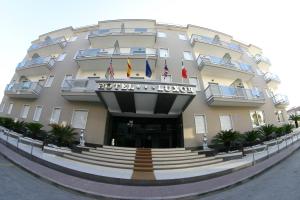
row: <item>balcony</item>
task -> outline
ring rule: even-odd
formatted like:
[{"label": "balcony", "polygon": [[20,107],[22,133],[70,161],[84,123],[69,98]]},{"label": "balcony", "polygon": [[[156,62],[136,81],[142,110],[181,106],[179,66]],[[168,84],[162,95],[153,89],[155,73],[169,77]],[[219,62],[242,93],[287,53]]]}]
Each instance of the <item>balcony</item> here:
[{"label": "balcony", "polygon": [[28,82],[16,83],[8,84],[6,87],[5,91],[5,95],[12,98],[21,98],[34,99],[38,98],[41,92],[43,87],[37,82],[36,82],[26,81]]},{"label": "balcony", "polygon": [[92,47],[97,48],[101,47],[102,48],[108,48],[118,40],[120,46],[124,46],[135,47],[135,46],[144,47],[150,46],[151,47],[155,44],[157,32],[156,29],[150,28],[133,28],[125,29],[119,28],[116,28],[112,29],[101,29],[94,31],[93,31],[89,34],[88,38]]},{"label": "balcony", "polygon": [[67,44],[65,37],[52,38],[48,37],[44,41],[37,43],[32,44],[28,50],[28,55],[31,57],[36,53],[42,56],[47,56],[53,54],[59,54],[63,53],[63,49]]},{"label": "balcony", "polygon": [[55,59],[50,57],[38,57],[30,60],[26,60],[18,64],[16,71],[19,75],[27,76],[31,76],[47,74],[54,66],[55,62]]},{"label": "balcony", "polygon": [[205,90],[205,94],[207,103],[211,106],[232,106],[237,107],[235,106],[252,107],[258,107],[264,104],[265,100],[264,96],[262,92],[256,89],[248,89],[235,87],[225,86],[214,84],[210,84]]},{"label": "balcony", "polygon": [[71,101],[83,101],[94,102],[98,102],[100,101],[95,92],[97,89],[97,84],[94,79],[74,79],[70,80],[64,80],[61,90],[62,95],[66,100]]},{"label": "balcony", "polygon": [[236,61],[231,61],[231,59],[227,59],[225,55],[223,58],[213,56],[199,55],[198,59],[197,57],[197,62],[202,75],[211,76],[218,76],[223,78],[234,79],[234,80],[238,78],[239,78],[244,81],[249,81],[255,75],[252,69],[251,65],[250,65]]},{"label": "balcony", "polygon": [[279,77],[275,74],[268,72],[264,75],[265,82],[266,81],[268,85],[268,86],[272,88],[277,89],[277,88],[281,81],[280,81]]},{"label": "balcony", "polygon": [[267,73],[269,70],[269,66],[270,68],[271,64],[270,60],[266,57],[262,56],[264,55],[257,54],[254,58],[259,68],[265,73]]},{"label": "balcony", "polygon": [[236,60],[239,60],[244,51],[243,50],[240,46],[235,44],[222,41],[216,36],[215,38],[207,37],[208,36],[197,35],[193,34],[191,38],[191,43],[193,47],[195,52],[202,54],[214,55],[215,56],[222,57],[224,54],[229,53],[232,58]]},{"label": "balcony", "polygon": [[90,71],[95,70],[106,70],[110,63],[110,59],[112,58],[113,67],[115,71],[124,71],[128,57],[131,61],[132,67],[134,71],[145,71],[145,61],[146,56],[150,65],[154,70],[155,64],[156,66],[157,54],[156,49],[146,48],[121,48],[117,50],[113,48],[109,48],[107,49],[93,49],[79,50],[74,58],[77,62],[79,66],[82,70],[86,70]]},{"label": "balcony", "polygon": [[277,95],[274,95],[272,99],[273,99],[273,101],[274,105],[278,108],[285,108],[289,105],[289,101],[287,96],[285,95],[279,94],[275,94]]}]

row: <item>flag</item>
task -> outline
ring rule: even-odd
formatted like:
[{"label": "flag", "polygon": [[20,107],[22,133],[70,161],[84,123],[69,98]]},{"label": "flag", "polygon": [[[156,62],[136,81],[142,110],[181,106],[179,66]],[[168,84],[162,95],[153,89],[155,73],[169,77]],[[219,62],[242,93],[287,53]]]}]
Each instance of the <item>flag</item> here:
[{"label": "flag", "polygon": [[182,61],[182,73],[181,71],[182,78],[186,79],[188,75],[187,74],[187,70],[184,65],[183,60]]},{"label": "flag", "polygon": [[132,66],[130,61],[128,57],[127,62],[127,77],[130,77],[132,69]]},{"label": "flag", "polygon": [[164,80],[166,78],[169,72],[167,65],[167,62],[165,58],[164,73],[163,71]]},{"label": "flag", "polygon": [[146,77],[150,78],[152,75],[152,73],[150,65],[147,59],[146,60],[146,69],[145,73]]},{"label": "flag", "polygon": [[112,64],[112,59],[111,57],[109,67],[107,69],[105,76],[107,79],[113,79],[114,77],[114,72]]}]

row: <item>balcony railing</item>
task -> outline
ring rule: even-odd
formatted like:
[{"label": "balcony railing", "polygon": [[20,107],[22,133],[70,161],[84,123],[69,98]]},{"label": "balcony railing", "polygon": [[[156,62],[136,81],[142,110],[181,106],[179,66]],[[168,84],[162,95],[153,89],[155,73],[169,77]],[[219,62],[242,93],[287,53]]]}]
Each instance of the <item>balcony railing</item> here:
[{"label": "balcony railing", "polygon": [[66,46],[67,42],[64,36],[63,37],[53,38],[49,38],[44,41],[34,44],[32,44],[28,50],[29,51],[31,51],[41,48],[52,45],[59,44],[63,49]]},{"label": "balcony railing", "polygon": [[209,101],[213,98],[218,98],[237,101],[241,100],[242,101],[264,101],[265,99],[263,93],[256,88],[252,89],[248,89],[236,87],[226,86],[214,84],[209,84],[209,85],[205,90],[206,99]]},{"label": "balcony railing", "polygon": [[119,52],[116,52],[114,48],[110,48],[104,49],[94,48],[96,49],[91,49],[79,50],[76,55],[75,58],[76,59],[88,58],[97,57],[102,57],[121,56],[143,56],[148,57],[157,56],[157,54],[156,49],[148,48],[120,48]]},{"label": "balcony railing", "polygon": [[245,64],[246,63],[241,63],[237,61],[226,61],[225,59],[213,56],[199,55],[199,58],[198,56],[197,61],[198,65],[202,66],[207,65],[215,65],[228,68],[229,69],[237,70],[250,73],[254,73],[253,72],[251,65]]},{"label": "balcony railing", "polygon": [[25,81],[27,82],[17,83],[12,83],[7,85],[5,89],[5,93],[9,96],[10,95],[17,96],[28,95],[28,97],[35,97],[39,96],[40,93],[42,89],[42,86],[37,82]]},{"label": "balcony railing", "polygon": [[55,63],[55,59],[51,57],[37,57],[39,58],[34,58],[30,60],[26,60],[18,64],[17,68],[15,69],[20,70],[22,70],[23,69],[37,66],[46,65],[50,68],[52,68],[53,67]]},{"label": "balcony railing", "polygon": [[192,44],[193,42],[194,41],[201,42],[205,43],[222,47],[235,51],[241,53],[243,53],[243,49],[238,45],[233,43],[223,42],[225,41],[216,40],[213,38],[205,36],[199,35],[197,35],[193,34],[191,38]]},{"label": "balcony railing", "polygon": [[266,82],[274,81],[280,83],[281,82],[278,76],[275,74],[268,72],[264,75],[264,80],[265,78]]},{"label": "balcony railing", "polygon": [[100,36],[115,35],[129,34],[142,35],[156,35],[157,32],[156,29],[150,28],[128,28],[124,29],[120,28],[114,28],[110,29],[101,29],[94,31],[90,32],[89,36],[87,37],[95,37]]},{"label": "balcony railing", "polygon": [[64,80],[63,84],[62,85],[62,91],[77,92],[95,92],[95,91],[97,88],[97,82],[96,84],[95,79],[74,79],[70,80]]},{"label": "balcony railing", "polygon": [[287,96],[285,96],[287,95],[277,94],[273,96],[273,101],[276,106],[285,106],[289,105],[289,101]]},{"label": "balcony railing", "polygon": [[270,60],[266,57],[262,55],[258,54],[256,55],[254,56],[256,57],[254,57],[256,61],[256,63],[264,62],[265,63],[269,65],[271,65],[271,64]]}]

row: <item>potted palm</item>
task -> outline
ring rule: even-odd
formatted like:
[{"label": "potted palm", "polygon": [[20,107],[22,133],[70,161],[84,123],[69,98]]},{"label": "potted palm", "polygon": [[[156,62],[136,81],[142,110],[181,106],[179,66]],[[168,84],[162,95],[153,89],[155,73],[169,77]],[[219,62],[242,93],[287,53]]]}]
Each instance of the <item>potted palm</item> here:
[{"label": "potted palm", "polygon": [[49,137],[46,139],[50,142],[54,142],[53,143],[58,146],[71,147],[73,144],[75,140],[75,136],[78,134],[75,131],[75,129],[68,125],[65,126],[56,124],[50,124],[50,125],[52,129],[51,129]]},{"label": "potted palm", "polygon": [[297,127],[298,129],[298,121],[300,120],[300,116],[295,114],[293,114],[289,116],[289,120],[290,120],[294,121],[296,129]]},{"label": "potted palm", "polygon": [[272,124],[267,124],[269,125],[264,125],[259,128],[258,130],[262,135],[265,141],[271,140],[271,139],[275,138],[276,135],[275,134],[276,127]]},{"label": "potted palm", "polygon": [[213,138],[212,143],[217,146],[218,146],[222,145],[227,153],[232,147],[238,143],[240,138],[241,138],[241,134],[237,131],[233,131],[232,129],[228,130],[221,131]]}]

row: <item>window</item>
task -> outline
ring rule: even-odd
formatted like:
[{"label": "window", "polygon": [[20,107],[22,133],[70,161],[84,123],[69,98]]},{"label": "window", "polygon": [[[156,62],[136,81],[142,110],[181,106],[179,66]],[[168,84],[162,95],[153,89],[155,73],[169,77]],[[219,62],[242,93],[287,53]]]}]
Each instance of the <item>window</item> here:
[{"label": "window", "polygon": [[281,122],[279,123],[284,122],[284,118],[283,113],[281,110],[278,110],[276,113],[277,118],[278,122]]},{"label": "window", "polygon": [[187,40],[187,38],[185,34],[178,34],[179,39],[182,40]]},{"label": "window", "polygon": [[168,83],[172,82],[172,76],[170,75],[166,75],[168,76],[161,76],[161,81],[164,82],[168,82]]},{"label": "window", "polygon": [[135,54],[133,55],[138,54],[146,54],[146,49],[144,48],[131,48],[131,54]]},{"label": "window", "polygon": [[34,111],[33,121],[39,121],[42,111],[42,106],[36,106],[35,113]]},{"label": "window", "polygon": [[253,127],[257,127],[265,124],[264,116],[263,111],[250,111],[250,116],[252,124]]},{"label": "window", "polygon": [[189,77],[189,83],[196,86],[196,91],[200,91],[200,87],[198,79],[195,77]]},{"label": "window", "polygon": [[66,53],[62,54],[61,54],[57,57],[56,61],[63,61],[65,59],[66,55]]},{"label": "window", "polygon": [[78,37],[76,36],[72,37],[68,40],[71,42],[72,42],[76,41]]},{"label": "window", "polygon": [[157,37],[164,38],[168,37],[167,36],[166,33],[162,32],[157,32]]},{"label": "window", "polygon": [[71,125],[75,128],[81,129],[85,129],[87,120],[88,112],[84,110],[75,110],[73,113]]},{"label": "window", "polygon": [[72,74],[67,74],[66,76],[65,74],[64,80],[62,82],[61,86],[62,88],[66,87],[67,88],[71,86],[66,82],[64,81],[68,80],[72,80],[73,76]]},{"label": "window", "polygon": [[188,51],[184,51],[183,54],[184,59],[187,60],[193,60],[193,58],[192,53]]},{"label": "window", "polygon": [[270,97],[268,98],[272,97],[272,93],[269,89],[265,89],[265,91],[267,95],[267,97]]},{"label": "window", "polygon": [[225,131],[228,130],[232,129],[233,127],[232,128],[232,123],[231,116],[229,115],[220,115],[221,130]]},{"label": "window", "polygon": [[169,57],[169,50],[164,48],[160,48],[159,53],[161,58],[164,58]]},{"label": "window", "polygon": [[0,107],[0,112],[3,112],[5,107],[5,102],[3,102]]},{"label": "window", "polygon": [[134,31],[140,33],[147,32],[147,28],[135,28]]},{"label": "window", "polygon": [[58,124],[60,116],[61,110],[61,108],[54,108],[50,119],[50,124]]},{"label": "window", "polygon": [[45,85],[43,86],[46,87],[51,87],[52,83],[54,79],[54,76],[52,75],[50,75],[46,81]]},{"label": "window", "polygon": [[195,120],[196,134],[203,134],[207,133],[206,119],[204,115],[195,115]]},{"label": "window", "polygon": [[8,109],[7,114],[11,114],[13,107],[13,103],[10,103]]},{"label": "window", "polygon": [[24,119],[26,119],[28,115],[30,108],[30,106],[28,105],[24,105],[21,112],[20,117]]},{"label": "window", "polygon": [[263,73],[260,69],[256,69],[258,75],[263,75]]}]

